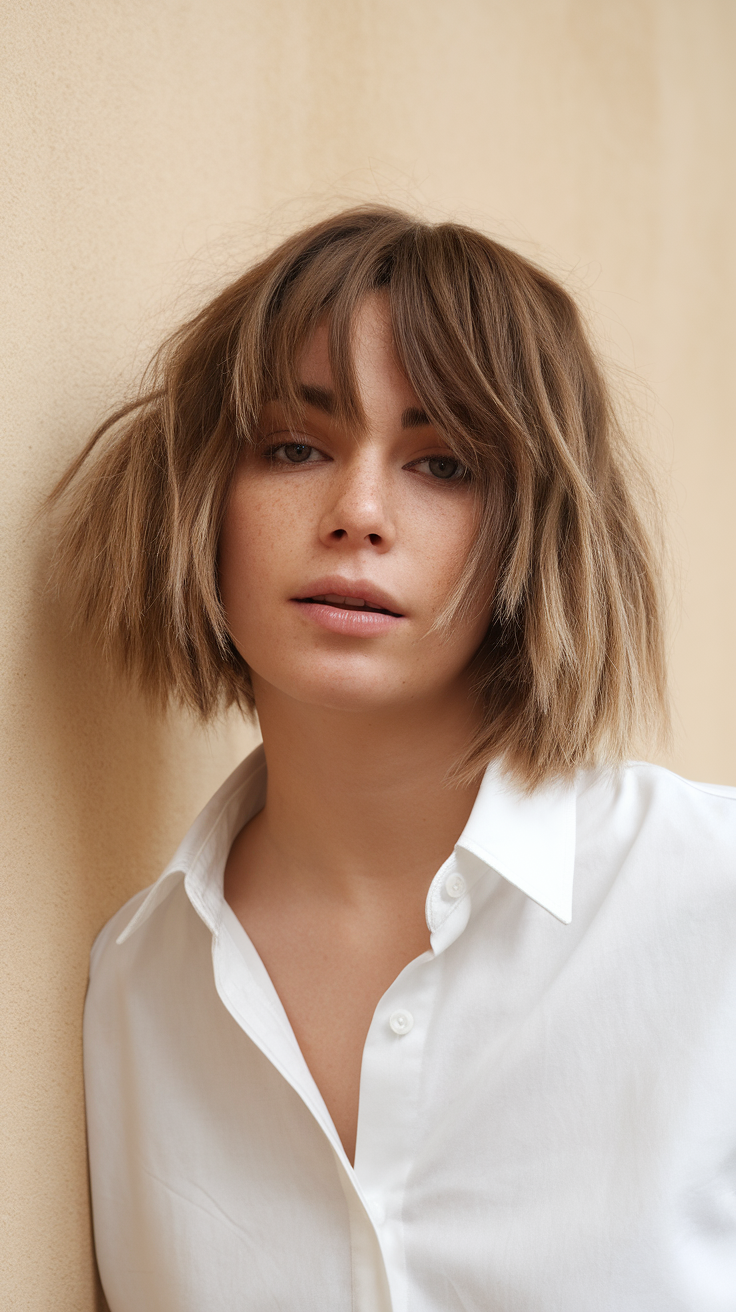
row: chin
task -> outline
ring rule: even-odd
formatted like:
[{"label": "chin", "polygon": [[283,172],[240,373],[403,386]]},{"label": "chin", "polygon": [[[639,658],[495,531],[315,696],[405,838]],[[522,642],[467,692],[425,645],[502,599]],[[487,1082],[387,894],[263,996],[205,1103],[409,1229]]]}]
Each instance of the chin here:
[{"label": "chin", "polygon": [[333,668],[321,666],[311,671],[302,667],[297,671],[273,670],[259,674],[250,666],[255,677],[254,688],[258,700],[258,684],[262,682],[296,702],[326,710],[359,713],[399,708],[415,700],[416,692],[413,679],[392,669],[380,668],[366,669],[364,663],[361,668]]},{"label": "chin", "polygon": [[323,681],[319,680],[307,681],[290,690],[290,695],[297,701],[327,710],[360,713],[390,709],[405,705],[414,698],[407,695],[406,685],[393,687],[385,681],[370,681],[346,678],[342,680]]}]

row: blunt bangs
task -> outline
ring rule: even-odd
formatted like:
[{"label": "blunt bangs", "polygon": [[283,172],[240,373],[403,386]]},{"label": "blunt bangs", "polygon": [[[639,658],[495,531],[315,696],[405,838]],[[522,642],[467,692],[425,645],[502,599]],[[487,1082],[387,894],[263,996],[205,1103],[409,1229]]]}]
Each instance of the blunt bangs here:
[{"label": "blunt bangs", "polygon": [[470,471],[476,493],[478,526],[472,553],[439,624],[450,627],[460,613],[492,600],[492,622],[472,668],[484,724],[467,758],[454,768],[457,781],[471,780],[497,755],[524,788],[571,775],[580,767],[622,761],[643,735],[667,726],[667,704],[658,559],[638,506],[654,502],[641,466],[618,423],[606,384],[575,303],[558,282],[521,256],[471,229],[452,223],[430,225],[385,207],[366,206],[331,217],[292,237],[226,289],[164,343],[144,377],[140,393],[101,425],[50,495],[62,508],[57,579],[106,651],[161,705],[173,698],[208,719],[229,704],[254,707],[248,670],[230,640],[218,590],[216,550],[230,483],[243,447],[255,442],[262,406],[275,398],[299,414],[299,355],[317,326],[326,323],[338,419],[359,431],[364,423],[351,348],[356,312],[366,296],[381,291],[388,299],[397,359],[431,421]]}]

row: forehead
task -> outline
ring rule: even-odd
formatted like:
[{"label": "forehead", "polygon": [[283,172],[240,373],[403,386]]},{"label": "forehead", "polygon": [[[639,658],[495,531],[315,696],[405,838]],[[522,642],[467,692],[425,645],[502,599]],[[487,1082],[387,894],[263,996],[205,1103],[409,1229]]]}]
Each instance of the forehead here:
[{"label": "forehead", "polygon": [[[421,403],[398,361],[395,348],[389,303],[386,294],[375,293],[366,297],[358,306],[351,325],[350,354],[355,383],[363,409],[370,410],[383,406],[420,409]],[[329,398],[339,391],[339,379],[335,379],[333,363],[330,357],[330,323],[324,320],[317,326],[300,351],[297,361],[297,376],[303,401],[330,413]]]}]

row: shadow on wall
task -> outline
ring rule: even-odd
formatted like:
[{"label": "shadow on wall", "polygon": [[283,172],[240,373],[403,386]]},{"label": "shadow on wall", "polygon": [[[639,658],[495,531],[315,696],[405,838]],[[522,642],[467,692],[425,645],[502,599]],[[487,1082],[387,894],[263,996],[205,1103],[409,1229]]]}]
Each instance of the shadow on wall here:
[{"label": "shadow on wall", "polygon": [[[34,1289],[27,1290],[27,1306],[42,1306],[44,1290],[65,1289],[68,1306],[92,1306],[95,1281],[91,1259],[81,1060],[81,1022],[90,947],[101,926],[132,894],[155,879],[201,805],[257,740],[257,733],[237,716],[225,719],[215,729],[205,730],[181,713],[156,714],[132,688],[105,666],[88,638],[71,630],[63,607],[48,591],[49,550],[45,546],[37,556],[22,650],[8,677],[15,694],[11,708],[9,787],[4,801],[9,807],[9,828],[18,840],[5,877],[8,941],[7,1035],[10,1176],[14,1181],[14,1244],[27,1250],[17,1269],[34,1272]],[[106,1307],[98,1289],[98,1307]]]}]

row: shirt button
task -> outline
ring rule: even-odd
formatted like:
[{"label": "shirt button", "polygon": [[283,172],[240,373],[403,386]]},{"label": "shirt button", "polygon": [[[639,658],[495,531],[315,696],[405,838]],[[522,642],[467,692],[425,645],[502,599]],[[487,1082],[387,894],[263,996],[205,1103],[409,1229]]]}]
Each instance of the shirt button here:
[{"label": "shirt button", "polygon": [[461,898],[466,891],[466,883],[462,875],[456,873],[449,876],[445,884],[445,890],[449,897],[456,899]]},{"label": "shirt button", "polygon": [[405,1035],[412,1029],[414,1022],[414,1018],[410,1012],[403,1010],[398,1010],[390,1016],[389,1023],[391,1028],[396,1035]]}]

